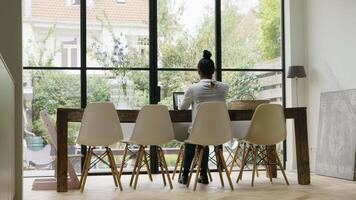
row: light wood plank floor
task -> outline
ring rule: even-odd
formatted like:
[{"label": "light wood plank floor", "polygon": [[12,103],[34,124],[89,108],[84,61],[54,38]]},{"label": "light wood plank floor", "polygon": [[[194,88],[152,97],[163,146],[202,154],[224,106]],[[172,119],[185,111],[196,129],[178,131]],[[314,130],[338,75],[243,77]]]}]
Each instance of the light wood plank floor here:
[{"label": "light wood plank floor", "polygon": [[244,180],[238,184],[235,183],[237,172],[233,172],[232,176],[234,184],[235,190],[231,193],[225,178],[225,188],[221,187],[219,178],[217,173],[213,173],[213,181],[208,186],[199,184],[195,193],[192,189],[192,185],[188,190],[185,186],[179,184],[174,180],[173,190],[163,186],[161,175],[154,175],[154,181],[150,182],[147,175],[140,175],[138,185],[136,191],[129,187],[130,176],[126,175],[122,177],[124,191],[120,192],[114,185],[113,180],[111,176],[92,176],[88,177],[85,190],[82,194],[78,190],[73,190],[66,193],[58,193],[54,191],[32,191],[31,186],[33,179],[28,178],[24,179],[24,200],[79,200],[83,199],[94,200],[106,200],[117,199],[134,200],[151,199],[162,200],[166,199],[175,200],[194,200],[211,200],[239,199],[250,200],[254,199],[273,200],[277,199],[290,200],[314,199],[327,200],[336,199],[345,200],[349,199],[356,200],[356,182],[348,181],[315,175],[312,175],[312,184],[308,186],[302,186],[297,184],[296,174],[290,172],[287,174],[291,185],[287,186],[283,180],[281,174],[278,174],[280,178],[276,179],[271,184],[265,176],[264,172],[260,172],[260,177],[256,179],[255,188],[250,186],[251,175],[250,171],[244,174]]}]

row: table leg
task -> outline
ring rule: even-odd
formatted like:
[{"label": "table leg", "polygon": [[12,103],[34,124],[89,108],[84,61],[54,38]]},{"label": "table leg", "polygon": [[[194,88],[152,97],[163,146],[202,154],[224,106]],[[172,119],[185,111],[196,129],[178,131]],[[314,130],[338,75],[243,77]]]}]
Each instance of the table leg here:
[{"label": "table leg", "polygon": [[310,176],[309,155],[308,143],[307,124],[307,117],[306,110],[304,109],[299,109],[298,113],[296,118],[294,118],[295,131],[296,153],[297,159],[297,163],[298,183],[301,185],[309,185],[310,183]]},{"label": "table leg", "polygon": [[56,176],[57,184],[57,192],[67,192],[68,190],[67,174],[68,158],[67,148],[68,130],[68,123],[66,113],[65,113],[58,111],[57,114],[57,160],[58,160],[56,168],[57,170],[57,178]]}]

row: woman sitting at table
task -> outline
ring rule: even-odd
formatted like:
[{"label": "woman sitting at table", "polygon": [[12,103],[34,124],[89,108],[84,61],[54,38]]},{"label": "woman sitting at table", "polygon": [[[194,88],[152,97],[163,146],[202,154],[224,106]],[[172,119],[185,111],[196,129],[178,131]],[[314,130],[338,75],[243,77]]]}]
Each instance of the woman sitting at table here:
[{"label": "woman sitting at table", "polygon": [[[193,122],[200,104],[204,102],[215,101],[221,101],[225,102],[228,91],[228,86],[224,83],[213,80],[212,77],[215,70],[214,63],[211,59],[212,54],[207,50],[203,50],[203,58],[199,60],[198,67],[198,73],[200,77],[200,81],[194,84],[187,89],[184,95],[184,97],[179,109],[188,109],[191,104],[192,106],[192,116]],[[184,167],[183,173],[181,179],[179,179],[179,183],[183,184],[187,184],[188,175],[190,168],[191,163],[194,156],[195,150],[196,145],[186,143],[184,150]],[[199,180],[200,183],[207,184],[209,183],[207,173],[209,151],[209,147],[205,147],[204,150],[203,159],[201,167],[201,174]],[[191,133],[191,127],[188,132]]]}]

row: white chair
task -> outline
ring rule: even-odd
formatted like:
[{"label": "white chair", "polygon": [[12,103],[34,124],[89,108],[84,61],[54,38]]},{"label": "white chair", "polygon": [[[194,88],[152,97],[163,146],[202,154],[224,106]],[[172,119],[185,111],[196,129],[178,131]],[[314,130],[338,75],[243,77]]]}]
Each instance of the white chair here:
[{"label": "white chair", "polygon": [[[158,163],[161,170],[164,185],[166,185],[166,181],[165,176],[166,175],[171,189],[173,188],[168,169],[162,148],[158,146],[167,143],[174,139],[174,134],[171,120],[167,106],[161,105],[145,105],[140,111],[138,115],[134,129],[132,135],[127,140],[123,141],[127,143],[136,144],[140,146],[137,154],[137,158],[135,163],[130,182],[130,186],[132,186],[134,180],[134,189],[136,189],[138,179],[142,165],[142,161],[148,167],[148,171],[150,170],[146,157],[145,146],[153,145],[157,146],[157,153]],[[128,148],[125,148],[123,162],[124,164],[125,156]],[[121,165],[120,171],[122,171],[123,165]]]},{"label": "white chair", "polygon": [[82,175],[80,181],[81,188],[81,192],[83,192],[88,172],[91,167],[91,159],[94,154],[94,149],[99,146],[105,147],[105,152],[101,155],[96,157],[102,161],[103,156],[108,156],[109,163],[114,180],[115,186],[119,186],[120,190],[122,190],[122,186],[121,184],[120,177],[117,170],[114,157],[112,152],[109,146],[118,142],[123,139],[123,135],[119,119],[115,108],[113,104],[108,102],[103,102],[101,103],[91,103],[87,105],[84,112],[79,133],[77,140],[77,144],[85,145],[89,146],[88,151],[85,157],[85,161],[83,166]]},{"label": "white chair", "polygon": [[246,153],[243,158],[242,165],[237,181],[241,180],[243,170],[247,163],[247,158],[252,154],[253,158],[253,162],[252,179],[251,186],[254,186],[254,179],[257,167],[256,159],[257,155],[265,162],[266,166],[266,170],[271,182],[272,182],[272,171],[270,167],[271,162],[275,159],[281,170],[287,185],[289,184],[282,165],[276,151],[272,146],[278,144],[286,138],[286,127],[285,122],[284,111],[282,106],[278,104],[260,104],[256,109],[252,118],[251,125],[245,138],[243,140],[250,144]]},{"label": "white chair", "polygon": [[[230,177],[222,151],[223,150],[217,146],[224,144],[232,138],[233,131],[232,130],[231,123],[228,112],[225,102],[207,102],[201,104],[195,119],[193,123],[192,131],[189,138],[184,142],[197,145],[204,146],[214,145],[214,150],[217,163],[217,167],[219,174],[222,186],[224,186],[224,183],[222,175],[222,171],[225,170],[226,174],[231,190],[233,190],[233,186]],[[194,186],[194,192],[196,189],[199,175],[203,157],[203,148],[197,147],[193,160],[191,165],[190,174],[188,178],[187,187],[189,187],[190,182],[192,175],[193,170],[196,165],[197,169],[196,176]]]}]

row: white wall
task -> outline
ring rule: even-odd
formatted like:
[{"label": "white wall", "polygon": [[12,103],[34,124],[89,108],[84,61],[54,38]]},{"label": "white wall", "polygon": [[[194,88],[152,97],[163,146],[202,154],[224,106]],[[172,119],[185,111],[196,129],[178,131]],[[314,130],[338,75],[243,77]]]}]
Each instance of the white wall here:
[{"label": "white wall", "polygon": [[0,93],[5,95],[0,95],[0,139],[0,161],[0,199],[5,200],[12,200],[15,194],[14,187],[15,182],[14,177],[15,174],[14,169],[15,164],[14,157],[15,144],[14,140],[15,130],[15,87],[14,82],[0,54]]},{"label": "white wall", "polygon": [[[285,0],[285,49],[286,69],[288,72],[288,66],[295,65],[305,65],[305,47],[304,40],[305,42],[304,31],[305,22],[304,11],[305,9],[304,0]],[[305,80],[301,79],[298,80],[298,91],[296,91],[296,87],[295,80],[293,80],[286,78],[286,107],[293,107],[297,106],[297,99],[296,95],[298,92],[298,106],[305,106],[304,97],[304,84]],[[294,125],[292,120],[287,120],[287,159],[286,166],[288,170],[292,170],[296,169],[296,159],[294,129]]]},{"label": "white wall", "polygon": [[308,120],[309,142],[311,149],[310,153],[311,165],[311,170],[315,170],[315,150],[317,142],[317,138],[319,114],[320,93],[323,92],[356,88],[356,0],[305,0],[305,14],[306,18],[305,25],[305,42],[307,74],[305,95],[305,99],[308,110]]},{"label": "white wall", "polygon": [[[14,179],[15,181],[15,199],[22,199],[22,49],[21,14],[21,0],[0,0],[0,51],[3,57],[6,62],[9,69],[15,81],[15,106],[16,111],[15,116],[15,162],[15,171],[16,171]],[[0,161],[2,155],[0,153]]]},{"label": "white wall", "polygon": [[[298,88],[296,88],[295,81],[286,78],[286,88],[287,106],[296,106],[296,93],[298,93],[299,106],[307,106],[308,114],[308,126],[310,158],[310,167],[313,172],[315,169],[315,155],[317,143],[319,113],[320,93],[329,91],[342,90],[356,88],[356,0],[285,0],[285,21],[286,53],[286,66],[295,65],[304,65],[307,73],[307,78],[298,80]],[[288,134],[287,169],[296,169],[295,152],[294,135],[292,123],[288,123]]]}]

